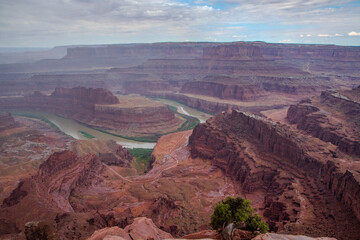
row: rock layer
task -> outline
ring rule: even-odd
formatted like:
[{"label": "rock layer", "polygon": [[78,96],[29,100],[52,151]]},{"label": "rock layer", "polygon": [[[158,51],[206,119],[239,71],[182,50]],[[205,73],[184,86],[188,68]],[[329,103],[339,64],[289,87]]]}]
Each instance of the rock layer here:
[{"label": "rock layer", "polygon": [[[210,160],[213,165],[221,169],[239,183],[239,191],[249,198],[258,203],[258,208],[268,220],[272,230],[289,231],[293,233],[304,233],[304,229],[308,229],[306,233],[315,236],[322,236],[326,235],[335,236],[340,239],[355,239],[360,236],[358,230],[354,228],[347,233],[343,230],[348,228],[348,222],[341,222],[348,218],[354,220],[354,225],[359,224],[360,216],[358,202],[360,202],[359,173],[349,167],[345,167],[342,161],[348,162],[346,166],[352,165],[352,158],[344,156],[341,160],[333,157],[334,148],[327,150],[326,144],[313,138],[296,133],[285,126],[273,123],[257,116],[236,111],[221,114],[203,124],[198,125],[194,130],[189,140],[192,156]],[[328,230],[330,226],[336,228],[339,232]],[[321,206],[321,202],[327,202],[328,207]],[[329,212],[330,205],[337,209]],[[311,227],[316,221],[316,228]],[[340,224],[346,224],[340,228]]]},{"label": "rock layer", "polygon": [[358,136],[360,135],[360,104],[356,99],[360,97],[359,87],[349,91],[345,91],[344,93],[349,95],[349,98],[334,90],[323,91],[320,97],[315,97],[310,100],[304,101],[296,105],[291,105],[288,111],[287,116],[288,121],[293,124],[296,124],[297,128],[303,130],[309,134],[322,140],[333,144],[339,147],[340,150],[348,154],[360,156],[360,144]]},{"label": "rock layer", "polygon": [[22,98],[5,98],[0,100],[0,106],[4,108],[21,109],[29,109],[50,112],[63,115],[83,123],[94,126],[112,130],[116,132],[134,135],[144,135],[153,134],[175,128],[182,122],[166,105],[157,104],[145,106],[128,105],[120,103],[118,98],[108,91],[103,89],[94,89],[81,87],[71,88],[58,88],[49,96],[44,95],[40,92],[36,92],[32,95]]}]

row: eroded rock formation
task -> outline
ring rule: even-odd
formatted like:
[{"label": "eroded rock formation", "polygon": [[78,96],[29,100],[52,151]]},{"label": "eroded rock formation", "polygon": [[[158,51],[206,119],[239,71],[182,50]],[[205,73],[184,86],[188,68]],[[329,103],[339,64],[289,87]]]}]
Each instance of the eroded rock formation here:
[{"label": "eroded rock formation", "polygon": [[177,126],[181,124],[182,120],[176,117],[172,111],[165,105],[158,103],[149,103],[145,105],[137,106],[135,101],[130,105],[127,103],[120,103],[119,99],[109,91],[102,89],[96,89],[80,87],[74,88],[56,88],[54,92],[49,96],[45,95],[38,91],[31,95],[21,98],[5,98],[0,100],[0,106],[4,108],[21,109],[29,109],[50,112],[63,115],[83,123],[94,126],[112,130],[127,135],[149,135],[164,131],[176,129]]},{"label": "eroded rock formation", "polygon": [[313,97],[313,98],[295,105],[291,105],[288,111],[287,116],[288,121],[293,124],[296,124],[297,128],[303,130],[307,133],[324,141],[329,142],[339,147],[340,150],[348,154],[360,156],[360,144],[359,140],[360,132],[360,104],[358,100],[360,96],[359,87],[358,87],[350,91],[339,91],[331,90],[323,91],[320,97]]},{"label": "eroded rock formation", "polygon": [[333,155],[339,154],[335,147],[330,147],[325,143],[315,138],[299,134],[284,125],[280,125],[254,115],[236,111],[230,112],[221,114],[196,127],[189,140],[192,156],[210,160],[212,164],[221,169],[237,183],[240,192],[257,204],[257,208],[267,219],[272,230],[295,233],[305,233],[314,236],[334,236],[340,239],[356,239],[360,233],[356,228],[349,229],[350,221],[355,221],[351,224],[359,224],[360,215],[358,202],[360,202],[359,173],[353,169],[353,158],[343,154],[340,159]]},{"label": "eroded rock formation", "polygon": [[3,201],[2,208],[0,212],[0,218],[15,222],[18,229],[23,229],[25,223],[29,221],[50,219],[52,215],[54,218],[57,212],[74,212],[73,206],[69,203],[69,198],[72,192],[78,188],[84,188],[91,189],[94,184],[103,181],[99,176],[103,168],[96,155],[92,154],[87,155],[81,158],[70,151],[66,151],[55,153],[48,158],[40,167],[37,174],[20,182],[17,187],[8,198]]}]

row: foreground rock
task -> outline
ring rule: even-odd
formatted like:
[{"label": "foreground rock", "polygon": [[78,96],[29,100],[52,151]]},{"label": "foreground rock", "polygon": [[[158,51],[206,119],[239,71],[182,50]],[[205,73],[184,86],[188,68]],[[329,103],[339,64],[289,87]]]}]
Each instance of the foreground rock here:
[{"label": "foreground rock", "polygon": [[88,240],[117,239],[123,239],[130,240],[134,239],[155,240],[170,239],[174,238],[168,233],[163,231],[156,227],[152,220],[144,217],[136,218],[132,224],[127,226],[123,229],[116,227],[102,229],[95,232],[93,234]]}]

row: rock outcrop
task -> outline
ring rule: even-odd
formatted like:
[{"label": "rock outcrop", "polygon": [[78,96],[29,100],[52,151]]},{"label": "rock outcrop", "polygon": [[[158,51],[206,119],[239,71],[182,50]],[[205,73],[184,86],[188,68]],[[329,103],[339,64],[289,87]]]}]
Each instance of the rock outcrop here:
[{"label": "rock outcrop", "polygon": [[103,167],[96,155],[90,154],[80,158],[71,151],[66,151],[54,153],[42,164],[41,164],[37,174],[20,182],[17,187],[8,198],[3,201],[2,208],[0,212],[0,218],[3,219],[5,214],[7,221],[14,220],[18,228],[22,229],[24,225],[27,221],[41,220],[45,220],[55,216],[59,212],[65,212],[70,213],[75,211],[69,200],[70,196],[74,190],[84,188],[91,189],[93,185],[101,182],[100,174],[103,169]]},{"label": "rock outcrop", "polygon": [[13,128],[17,126],[17,125],[14,119],[11,114],[12,113],[0,113],[0,131],[1,131]]},{"label": "rock outcrop", "polygon": [[351,91],[345,91],[345,94],[349,94],[349,98],[334,90],[323,91],[320,97],[315,97],[310,100],[304,101],[296,105],[291,105],[287,113],[287,119],[292,124],[296,124],[297,128],[303,130],[307,133],[324,141],[329,142],[339,147],[340,150],[348,154],[360,156],[360,142],[358,137],[360,134],[360,104],[357,100],[359,97],[358,88]]},{"label": "rock outcrop", "polygon": [[155,240],[170,239],[174,238],[170,234],[161,230],[155,225],[151,219],[143,217],[135,218],[133,223],[127,226],[123,229],[116,227],[107,228],[99,230],[93,233],[93,234],[88,240],[119,239],[131,240],[134,239]]},{"label": "rock outcrop", "polygon": [[312,238],[307,236],[299,235],[292,235],[280,234],[272,233],[268,233],[266,234],[262,234],[252,239],[255,240],[271,240],[275,239],[280,240],[336,240],[335,238],[321,237],[316,238]]},{"label": "rock outcrop", "polygon": [[116,142],[114,141],[108,141],[107,144],[108,149],[109,147],[110,152],[103,153],[99,153],[99,160],[104,163],[108,165],[111,165],[125,167],[130,167],[130,164],[133,158],[133,157],[128,150],[120,145],[116,144]]},{"label": "rock outcrop", "polygon": [[[330,226],[338,229],[344,218],[352,219],[355,225],[359,223],[360,218],[358,202],[360,202],[359,173],[353,169],[352,158],[343,155],[341,159],[334,157],[335,148],[327,150],[328,146],[317,139],[294,132],[285,126],[270,122],[260,117],[236,111],[221,114],[203,124],[198,125],[194,130],[189,140],[189,144],[193,158],[209,159],[213,165],[221,169],[239,184],[239,191],[249,198],[262,203],[258,206],[260,211],[267,219],[271,229],[279,231],[290,231],[294,233],[300,233],[307,229],[307,234],[314,236],[334,236],[340,239],[357,239],[353,234],[359,237],[359,231],[354,228],[347,233],[343,230],[339,232],[329,230]],[[328,210],[330,205],[339,209]],[[320,205],[325,203],[329,205],[325,208]],[[342,229],[348,228],[348,223],[345,224]],[[316,221],[316,228],[311,227]]]}]

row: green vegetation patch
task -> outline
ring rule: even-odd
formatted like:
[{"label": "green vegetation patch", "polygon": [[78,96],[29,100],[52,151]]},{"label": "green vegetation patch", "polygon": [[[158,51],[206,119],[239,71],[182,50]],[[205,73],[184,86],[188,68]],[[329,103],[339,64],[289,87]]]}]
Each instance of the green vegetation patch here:
[{"label": "green vegetation patch", "polygon": [[269,231],[268,224],[262,220],[262,217],[256,214],[253,214],[253,209],[251,206],[251,201],[241,197],[234,198],[229,196],[225,200],[218,202],[211,217],[211,221],[210,225],[214,230],[218,230],[220,233],[229,223],[235,223],[238,228],[254,232],[258,231],[262,233],[265,233]]},{"label": "green vegetation patch", "polygon": [[161,134],[156,134],[148,136],[134,137],[126,136],[117,134],[113,132],[108,131],[104,129],[98,128],[94,128],[95,130],[111,135],[134,141],[141,142],[157,142],[157,141],[161,136],[166,135],[172,133],[189,130],[194,128],[196,125],[200,123],[200,120],[194,117],[182,114],[178,112],[176,107],[169,105],[168,105],[171,110],[176,114],[180,116],[186,120],[176,131],[169,132]]},{"label": "green vegetation patch", "polygon": [[114,133],[100,128],[92,128],[98,131],[103,132],[103,133],[118,137],[122,138],[139,142],[157,142],[157,140],[163,135],[161,134],[157,134],[149,136],[135,137],[126,136]]},{"label": "green vegetation patch", "polygon": [[135,148],[132,149],[128,148],[128,150],[133,157],[137,160],[133,161],[133,166],[137,171],[140,174],[146,173],[147,165],[150,159],[153,149]]},{"label": "green vegetation patch", "polygon": [[91,139],[96,138],[94,136],[86,132],[78,130],[80,131],[77,132],[81,133],[84,137]]},{"label": "green vegetation patch", "polygon": [[51,127],[55,129],[60,130],[58,126],[53,123],[45,117],[40,115],[37,115],[33,113],[18,111],[11,111],[12,115],[16,116],[29,117],[27,118],[37,119],[42,121],[46,123]]}]

